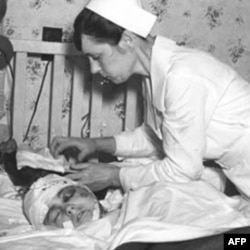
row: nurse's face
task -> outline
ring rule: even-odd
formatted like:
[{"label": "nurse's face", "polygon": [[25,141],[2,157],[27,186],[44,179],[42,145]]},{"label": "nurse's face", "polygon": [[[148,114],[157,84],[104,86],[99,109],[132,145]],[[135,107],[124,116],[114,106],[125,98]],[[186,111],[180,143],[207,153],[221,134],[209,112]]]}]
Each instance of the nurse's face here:
[{"label": "nurse's face", "polygon": [[91,73],[94,74],[99,73],[105,78],[116,84],[124,83],[134,72],[135,65],[136,59],[134,53],[127,48],[123,48],[118,45],[113,46],[107,43],[98,43],[95,39],[90,36],[83,34],[81,38],[82,44],[82,51],[90,59]]},{"label": "nurse's face", "polygon": [[97,202],[96,198],[94,196],[90,191],[83,187],[79,186],[69,186],[62,189],[53,200],[49,206],[49,210],[46,216],[44,221],[44,225],[48,225],[63,228],[63,223],[67,221],[71,221],[75,228],[83,224],[92,220],[93,214],[94,209]]}]

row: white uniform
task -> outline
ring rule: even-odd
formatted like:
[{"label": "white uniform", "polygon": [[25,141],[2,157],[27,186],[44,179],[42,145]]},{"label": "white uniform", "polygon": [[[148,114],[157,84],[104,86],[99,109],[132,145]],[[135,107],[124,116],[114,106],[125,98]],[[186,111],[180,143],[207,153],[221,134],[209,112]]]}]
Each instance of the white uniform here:
[{"label": "white uniform", "polygon": [[[155,41],[152,52],[151,65],[151,82],[143,84],[146,90],[145,103],[146,108],[144,125],[131,132],[124,132],[115,136],[117,148],[116,155],[126,157],[153,157],[158,150],[153,145],[158,145],[162,150],[163,156],[144,166],[128,167],[122,167],[120,174],[121,182],[125,189],[133,188],[157,181],[185,182],[199,179],[204,172],[203,160],[214,160],[219,164],[226,175],[238,188],[244,194],[250,198],[250,85],[229,66],[222,63],[206,53],[196,50],[176,45],[172,40],[158,36]],[[157,135],[156,144],[152,142],[152,130]]]}]

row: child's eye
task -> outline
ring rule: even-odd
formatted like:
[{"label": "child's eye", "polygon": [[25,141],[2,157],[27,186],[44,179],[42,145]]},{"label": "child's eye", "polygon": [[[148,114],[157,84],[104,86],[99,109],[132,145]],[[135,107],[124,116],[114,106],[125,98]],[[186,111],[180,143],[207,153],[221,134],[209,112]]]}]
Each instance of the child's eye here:
[{"label": "child's eye", "polygon": [[59,209],[58,209],[54,211],[54,216],[55,220],[54,218],[55,222],[61,214],[61,210]]},{"label": "child's eye", "polygon": [[46,225],[54,225],[57,221],[61,215],[62,211],[58,208],[56,207],[52,207],[48,212],[45,218],[44,223]]},{"label": "child's eye", "polygon": [[98,55],[94,55],[93,57],[92,55],[92,59],[96,61],[100,61],[101,59],[102,58]]},{"label": "child's eye", "polygon": [[64,193],[63,196],[63,202],[68,202],[73,196],[75,192],[75,189],[68,189],[70,190],[66,190],[68,191]]}]

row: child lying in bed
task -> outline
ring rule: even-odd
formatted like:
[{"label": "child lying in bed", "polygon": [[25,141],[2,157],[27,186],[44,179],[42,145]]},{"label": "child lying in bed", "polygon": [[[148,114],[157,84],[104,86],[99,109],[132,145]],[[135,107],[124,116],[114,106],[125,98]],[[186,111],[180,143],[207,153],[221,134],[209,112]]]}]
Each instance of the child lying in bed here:
[{"label": "child lying in bed", "polygon": [[8,174],[14,185],[18,187],[20,191],[20,196],[23,197],[24,208],[24,212],[29,222],[37,228],[40,228],[43,224],[58,227],[77,227],[82,224],[101,218],[105,212],[98,199],[101,199],[107,211],[113,210],[118,206],[122,198],[120,191],[109,190],[106,200],[102,200],[107,192],[99,192],[94,194],[86,185],[80,185],[71,179],[63,177],[64,167],[63,162],[73,154],[70,152],[66,152],[65,159],[59,160],[52,159],[45,149],[40,153],[35,153],[28,150],[18,150],[13,140],[4,145],[3,153],[3,167]]},{"label": "child lying in bed", "polygon": [[87,237],[93,236],[92,240],[105,240],[110,250],[125,242],[160,242],[185,240],[224,232],[233,228],[246,226],[250,225],[250,205],[240,197],[232,198],[226,196],[207,183],[202,181],[196,181],[188,183],[180,183],[160,182],[134,190],[129,191],[124,195],[121,208],[114,211],[111,215],[103,213],[101,207],[94,194],[86,187],[82,186],[71,180],[61,176],[47,175],[39,178],[35,181],[26,194],[24,200],[24,211],[31,224],[38,228],[45,226],[62,227],[75,227],[77,232],[81,232],[81,239],[85,234],[84,243]]},{"label": "child lying in bed", "polygon": [[133,190],[125,194],[121,204],[121,208],[116,210],[112,215],[105,213],[100,203],[94,194],[89,188],[66,177],[50,174],[41,178],[34,183],[24,197],[24,211],[30,223],[37,228],[45,226],[54,226],[60,228],[78,228],[85,224],[89,225],[93,222],[109,216],[109,221],[113,227],[119,230],[125,226],[134,225],[142,223],[141,226],[148,226],[149,221],[158,227],[168,229],[177,225],[182,228],[189,227],[194,228],[209,234],[214,231],[222,231],[228,228],[250,225],[250,210],[249,203],[237,198],[230,198],[221,193],[206,182],[200,181],[196,181],[188,183],[170,183],[160,182]]}]

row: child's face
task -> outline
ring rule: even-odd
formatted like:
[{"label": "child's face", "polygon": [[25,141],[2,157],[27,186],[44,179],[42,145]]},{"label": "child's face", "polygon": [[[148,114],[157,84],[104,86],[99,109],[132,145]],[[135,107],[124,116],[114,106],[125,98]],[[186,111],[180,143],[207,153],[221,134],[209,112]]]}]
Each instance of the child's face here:
[{"label": "child's face", "polygon": [[53,200],[49,205],[49,210],[45,218],[44,223],[46,225],[54,226],[62,228],[63,227],[63,223],[70,220],[75,228],[83,224],[92,220],[93,214],[97,200],[91,192],[85,188],[80,186],[69,186],[62,189]]}]

